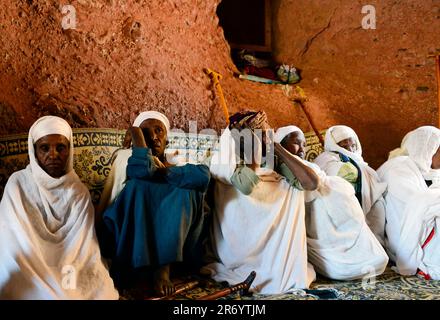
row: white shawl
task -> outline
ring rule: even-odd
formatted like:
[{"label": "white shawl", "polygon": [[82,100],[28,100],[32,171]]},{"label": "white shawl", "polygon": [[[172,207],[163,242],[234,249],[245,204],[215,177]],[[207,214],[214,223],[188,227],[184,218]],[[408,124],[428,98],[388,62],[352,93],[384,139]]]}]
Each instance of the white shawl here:
[{"label": "white shawl", "polygon": [[[306,222],[308,253],[309,260],[320,274],[332,279],[341,280],[349,280],[379,275],[385,270],[388,260],[388,256],[366,223],[364,214],[356,197],[353,188],[350,183],[337,176],[328,176],[315,164],[305,161],[303,162],[314,170],[319,177],[319,184],[317,190],[305,192],[306,210]],[[303,133],[297,126],[280,127],[275,134],[275,141],[280,142],[289,134],[297,131]]]},{"label": "white shawl", "polygon": [[343,280],[350,280],[379,275],[384,271],[388,262],[388,256],[379,242],[368,226],[363,212],[358,201],[355,196],[353,187],[345,180],[336,176],[328,176],[315,164],[307,163],[320,176],[320,183],[317,191],[306,191],[306,221],[308,252],[309,260],[315,267],[318,272],[332,279]]},{"label": "white shawl", "polygon": [[261,180],[250,195],[246,196],[232,186],[230,179],[236,167],[234,142],[228,128],[221,135],[219,151],[213,155],[210,168],[212,175],[216,180],[214,198],[215,203],[211,239],[220,262],[212,263],[203,268],[203,272],[208,272],[216,281],[227,281],[232,284],[243,281],[253,269],[257,273],[256,277],[252,289],[264,294],[271,294],[284,292],[292,288],[307,288],[316,277],[313,268],[307,261],[307,252],[304,216],[304,193],[294,188],[282,177],[272,170],[260,168],[255,171]]},{"label": "white shawl", "polygon": [[[325,171],[327,175],[336,176],[343,163],[340,159],[337,152],[344,154],[354,160],[360,168],[362,180],[362,207],[363,211],[366,216],[368,223],[378,238],[383,231],[385,220],[384,213],[382,207],[383,195],[386,191],[387,185],[380,180],[375,170],[368,166],[362,157],[362,148],[358,137],[352,129],[346,126],[335,126],[328,129],[325,136],[324,152],[319,155],[314,161],[321,169]],[[339,146],[338,142],[348,138],[353,138],[355,142],[356,146],[355,152],[351,152]]]},{"label": "white shawl", "polygon": [[[440,143],[440,130],[433,127],[421,127],[411,132],[403,139],[401,150],[392,152],[391,158],[378,169],[379,176],[388,183],[388,192],[385,198],[386,202],[386,219],[387,248],[391,257],[396,263],[397,272],[404,275],[411,275],[416,273],[418,268],[436,280],[440,280],[440,238],[439,234],[440,200],[440,190],[435,178],[439,176],[440,170],[434,170],[430,168],[433,156],[439,147]],[[424,249],[421,247],[434,227],[435,232],[434,237]],[[433,178],[434,183],[428,188],[425,182],[426,178]],[[396,156],[400,153],[409,155]]]},{"label": "white shawl", "polygon": [[[5,299],[118,299],[118,294],[102,261],[94,227],[94,211],[88,190],[81,182],[73,169],[73,140],[70,126],[60,118],[48,116],[38,119],[30,129],[28,144],[30,163],[27,168],[15,173],[9,178],[0,206],[0,298]],[[46,134],[59,134],[66,135],[70,143],[70,152],[66,174],[59,178],[52,178],[39,166],[35,156],[34,143],[41,134],[41,130]],[[48,131],[48,127],[54,129]]]}]

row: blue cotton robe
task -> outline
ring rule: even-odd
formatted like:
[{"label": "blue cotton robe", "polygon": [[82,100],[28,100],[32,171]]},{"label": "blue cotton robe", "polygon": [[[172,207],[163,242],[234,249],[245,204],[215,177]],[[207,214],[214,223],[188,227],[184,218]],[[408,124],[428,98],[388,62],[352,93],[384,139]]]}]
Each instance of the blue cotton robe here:
[{"label": "blue cotton robe", "polygon": [[103,253],[112,259],[112,274],[117,278],[120,272],[145,267],[155,267],[166,264],[188,260],[196,264],[201,261],[203,252],[201,242],[203,237],[204,221],[203,200],[209,184],[210,178],[209,168],[204,165],[187,164],[183,166],[167,168],[166,174],[159,175],[150,148],[138,148],[134,147],[132,155],[128,160],[126,185],[110,207],[104,212],[104,227],[102,241]]}]

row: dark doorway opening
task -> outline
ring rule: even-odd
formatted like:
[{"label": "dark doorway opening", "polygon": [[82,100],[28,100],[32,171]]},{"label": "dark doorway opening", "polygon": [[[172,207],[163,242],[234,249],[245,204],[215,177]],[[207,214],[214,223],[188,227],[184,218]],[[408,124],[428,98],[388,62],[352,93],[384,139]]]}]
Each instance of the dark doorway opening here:
[{"label": "dark doorway opening", "polygon": [[226,38],[232,49],[244,49],[259,52],[271,52],[271,13],[270,0],[222,0],[217,9],[217,13]]}]

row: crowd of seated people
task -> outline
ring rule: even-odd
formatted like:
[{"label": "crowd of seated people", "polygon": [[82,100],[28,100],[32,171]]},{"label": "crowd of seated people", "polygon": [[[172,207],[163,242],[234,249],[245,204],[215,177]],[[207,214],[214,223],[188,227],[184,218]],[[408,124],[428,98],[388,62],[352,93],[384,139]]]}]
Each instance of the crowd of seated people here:
[{"label": "crowd of seated people", "polygon": [[156,297],[171,295],[176,291],[172,276],[179,272],[195,273],[232,284],[240,282],[253,270],[257,274],[250,290],[265,294],[277,294],[293,289],[307,289],[316,278],[316,274],[335,280],[365,279],[381,275],[390,261],[398,274],[419,275],[427,279],[440,279],[439,231],[437,227],[440,213],[440,129],[430,126],[420,127],[406,134],[399,148],[391,152],[388,160],[376,171],[363,160],[361,142],[353,129],[342,125],[331,127],[326,132],[324,150],[313,163],[305,160],[306,139],[302,130],[293,125],[272,129],[264,111],[243,111],[230,116],[228,127],[222,130],[217,147],[206,164],[175,163],[165,152],[171,125],[166,115],[156,111],[146,111],[139,114],[127,132],[123,148],[117,151],[98,206],[94,209],[89,192],[73,169],[73,131],[65,120],[54,116],[43,116],[33,124],[28,133],[29,165],[9,177],[0,205],[0,299],[118,299],[121,289],[131,288],[146,280]]}]

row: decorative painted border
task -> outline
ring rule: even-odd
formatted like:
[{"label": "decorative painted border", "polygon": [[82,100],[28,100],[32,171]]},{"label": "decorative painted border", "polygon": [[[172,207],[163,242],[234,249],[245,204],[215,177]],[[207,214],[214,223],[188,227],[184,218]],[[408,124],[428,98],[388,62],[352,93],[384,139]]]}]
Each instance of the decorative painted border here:
[{"label": "decorative painted border", "polygon": [[[314,132],[307,132],[306,134],[305,132],[306,144],[306,160],[313,162],[313,161],[319,154],[323,152],[323,146],[320,142],[318,137],[317,136]],[[321,136],[325,139],[325,136],[326,130],[322,130],[324,131],[320,131]]]},{"label": "decorative painted border", "polygon": [[[126,130],[90,128],[73,129],[73,136],[75,149],[74,154],[74,166],[77,173],[90,190],[94,203],[98,202],[101,194],[103,185],[111,167],[111,157],[114,151],[122,146]],[[190,163],[207,163],[213,151],[217,150],[218,135],[192,134],[180,132],[171,132],[168,138],[167,154],[178,151],[179,157]],[[14,172],[23,169],[29,163],[27,143],[27,134],[19,134],[0,137],[0,199],[9,176]],[[312,161],[323,149],[317,137],[312,131],[305,134],[307,144],[306,151],[306,159]]]},{"label": "decorative painted border", "polygon": [[[73,133],[74,147],[100,146],[121,147],[125,136],[125,130],[85,128],[73,129]],[[171,132],[168,139],[169,143],[168,149],[210,150],[214,149],[217,140],[217,136],[204,134],[194,135],[192,134]],[[25,154],[28,152],[27,144],[28,136],[27,134],[19,134],[0,137],[0,157],[4,157]]]},{"label": "decorative painted border", "polygon": [[[89,128],[80,128],[78,129],[74,128],[73,133],[74,147],[101,146],[121,147],[125,134],[125,130]],[[0,157],[4,157],[25,154],[28,152],[27,144],[28,140],[28,134],[19,134],[15,135],[11,135],[0,137]]]},{"label": "decorative painted border", "polygon": [[[89,128],[73,128],[74,147],[100,146],[121,147],[125,136],[125,130]],[[214,135],[200,134],[192,134],[176,132],[171,132],[168,139],[169,143],[167,149],[205,150],[215,150],[218,136]],[[17,134],[0,137],[0,157],[5,157],[24,154],[28,152],[27,144],[28,134]],[[313,160],[322,150],[322,146],[319,144],[319,140],[313,132],[305,133],[307,145],[307,150]],[[324,135],[326,131],[322,131],[321,134]]]}]

